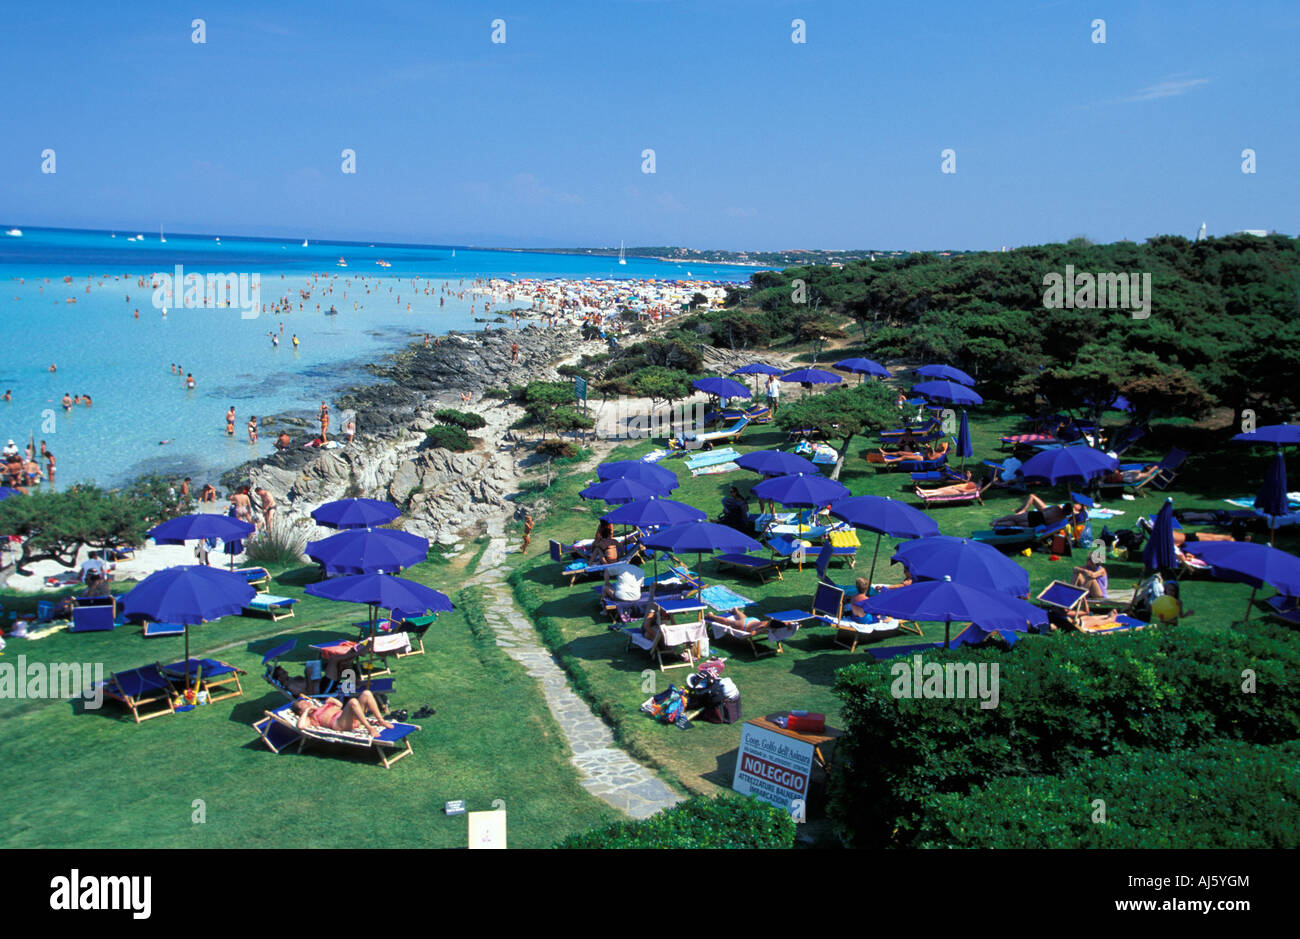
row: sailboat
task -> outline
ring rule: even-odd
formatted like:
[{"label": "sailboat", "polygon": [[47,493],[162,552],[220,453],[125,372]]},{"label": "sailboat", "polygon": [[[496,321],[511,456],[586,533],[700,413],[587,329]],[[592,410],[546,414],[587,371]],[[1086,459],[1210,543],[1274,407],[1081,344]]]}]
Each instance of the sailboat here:
[{"label": "sailboat", "polygon": [[618,264],[622,265],[626,265],[626,262],[624,254],[624,245],[622,241],[620,243],[620,249],[618,261]]},{"label": "sailboat", "polygon": [[306,237],[302,243],[302,248],[306,248],[309,246],[308,241]]},{"label": "sailboat", "polygon": [[160,243],[166,243],[165,235],[163,232],[163,226],[160,225]]}]

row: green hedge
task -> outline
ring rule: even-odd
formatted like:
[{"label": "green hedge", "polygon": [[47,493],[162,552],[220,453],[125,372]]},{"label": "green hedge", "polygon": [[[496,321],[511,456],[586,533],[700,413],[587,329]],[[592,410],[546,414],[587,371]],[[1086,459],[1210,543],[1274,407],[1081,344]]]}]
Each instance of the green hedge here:
[{"label": "green hedge", "polygon": [[487,425],[486,419],[480,414],[448,408],[439,410],[434,413],[434,419],[445,425],[457,426],[467,431],[481,429]]},{"label": "green hedge", "polygon": [[426,429],[429,446],[461,452],[473,449],[473,442],[469,436],[463,428],[448,424],[442,424]]},{"label": "green hedge", "polygon": [[794,844],[795,824],[789,814],[755,798],[722,795],[715,798],[695,797],[641,821],[617,823],[564,839],[556,847],[585,849],[606,848],[674,849],[681,848],[789,848]]},{"label": "green hedge", "polygon": [[[1261,623],[1207,634],[1165,628],[1109,637],[1066,635],[1022,643],[1009,653],[967,649],[927,654],[923,660],[999,663],[999,706],[982,710],[978,700],[894,698],[890,662],[856,664],[837,672],[836,693],[842,699],[845,736],[838,742],[828,808],[842,840],[855,846],[911,845],[922,825],[923,806],[941,793],[961,794],[1000,777],[1055,776],[1086,761],[1127,748],[1149,748],[1172,753],[1230,739],[1268,746],[1300,738],[1300,701],[1293,677],[1300,673],[1300,640],[1282,628]],[[1257,691],[1242,693],[1242,672],[1249,667],[1256,672]]]},{"label": "green hedge", "polygon": [[[989,848],[1294,848],[1300,845],[1300,742],[1268,747],[1229,741],[1187,752],[1131,751],[1084,763],[1059,777],[1008,777],[997,779],[966,794],[948,793],[934,795],[925,804],[924,830],[917,840],[920,847]],[[1096,799],[1104,802],[1104,823],[1097,813]]]}]

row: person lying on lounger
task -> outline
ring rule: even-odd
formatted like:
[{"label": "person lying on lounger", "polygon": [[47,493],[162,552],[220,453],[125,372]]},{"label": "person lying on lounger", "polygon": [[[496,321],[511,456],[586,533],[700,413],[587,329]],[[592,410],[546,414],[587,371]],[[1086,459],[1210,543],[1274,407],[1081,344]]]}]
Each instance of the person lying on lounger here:
[{"label": "person lying on lounger", "polygon": [[[391,729],[394,725],[385,719],[372,692],[364,689],[358,696],[351,698],[346,703],[332,697],[322,702],[303,696],[293,704],[293,709],[299,720],[299,727],[306,729],[315,727],[342,732],[349,732],[360,728],[373,737],[379,736],[381,729]],[[367,710],[379,725],[373,724],[367,716]]]},{"label": "person lying on lounger", "polygon": [[1053,525],[1080,511],[1082,507],[1077,504],[1063,503],[1059,505],[1050,505],[1035,494],[1030,494],[1021,509],[1016,512],[993,520],[992,524],[994,529],[1011,528],[1032,528],[1044,525]]},{"label": "person lying on lounger", "polygon": [[1117,470],[1111,471],[1103,476],[1103,483],[1111,485],[1140,485],[1154,477],[1160,470],[1160,464],[1148,464],[1137,470],[1129,470],[1125,471]]},{"label": "person lying on lounger", "polygon": [[971,471],[967,470],[964,474],[964,481],[936,488],[921,491],[926,498],[948,497],[979,493],[982,487],[973,480]]},{"label": "person lying on lounger", "polygon": [[734,630],[753,633],[769,626],[769,621],[755,618],[752,623],[741,608],[736,607],[726,616],[706,612],[705,617],[707,623],[722,625]]},{"label": "person lying on lounger", "polygon": [[931,445],[926,445],[921,453],[915,451],[901,450],[897,452],[889,453],[882,449],[879,451],[885,462],[916,461],[928,461],[936,459],[946,453],[948,445],[945,441],[940,447],[936,448]]},{"label": "person lying on lounger", "polygon": [[1081,610],[1070,610],[1065,613],[1071,624],[1078,629],[1097,629],[1116,624],[1118,614],[1118,610],[1112,610],[1107,613],[1089,613],[1086,608]]}]

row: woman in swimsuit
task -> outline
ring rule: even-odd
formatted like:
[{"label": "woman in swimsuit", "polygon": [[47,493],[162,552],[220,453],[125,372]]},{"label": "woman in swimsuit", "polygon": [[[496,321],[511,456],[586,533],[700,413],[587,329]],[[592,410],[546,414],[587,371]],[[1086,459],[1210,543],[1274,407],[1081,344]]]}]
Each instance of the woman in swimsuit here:
[{"label": "woman in swimsuit", "polygon": [[[345,703],[331,696],[322,703],[302,695],[292,706],[299,719],[299,726],[304,728],[317,727],[346,733],[360,728],[373,737],[379,736],[382,729],[391,729],[394,725],[385,719],[372,692],[364,689],[357,697],[351,698]],[[367,717],[367,712],[374,717],[375,724]]]}]

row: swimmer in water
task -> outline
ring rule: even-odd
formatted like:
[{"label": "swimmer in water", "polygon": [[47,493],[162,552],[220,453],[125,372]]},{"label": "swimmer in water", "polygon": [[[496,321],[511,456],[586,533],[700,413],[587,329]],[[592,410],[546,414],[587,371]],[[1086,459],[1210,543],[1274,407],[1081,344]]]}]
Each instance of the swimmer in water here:
[{"label": "swimmer in water", "polygon": [[195,389],[196,385],[191,373],[187,375],[186,384],[187,389],[191,390]]},{"label": "swimmer in water", "polygon": [[55,363],[51,363],[48,370],[49,372],[53,373],[57,371],[57,367]]},{"label": "swimmer in water", "polygon": [[163,440],[159,441],[159,445],[167,445],[175,441],[171,439],[166,439],[168,440]]},{"label": "swimmer in water", "polygon": [[62,399],[62,405],[65,411],[70,411],[72,408],[73,402],[69,394],[65,393]]},{"label": "swimmer in water", "polygon": [[254,415],[250,417],[247,427],[248,429],[248,438],[250,443],[256,443],[258,439],[258,424],[256,416]]},{"label": "swimmer in water", "polygon": [[292,337],[292,344],[296,350],[299,345],[299,340],[295,333]]},{"label": "swimmer in water", "polygon": [[231,406],[226,415],[226,431],[229,436],[233,436],[235,423],[235,410],[234,406]]}]

